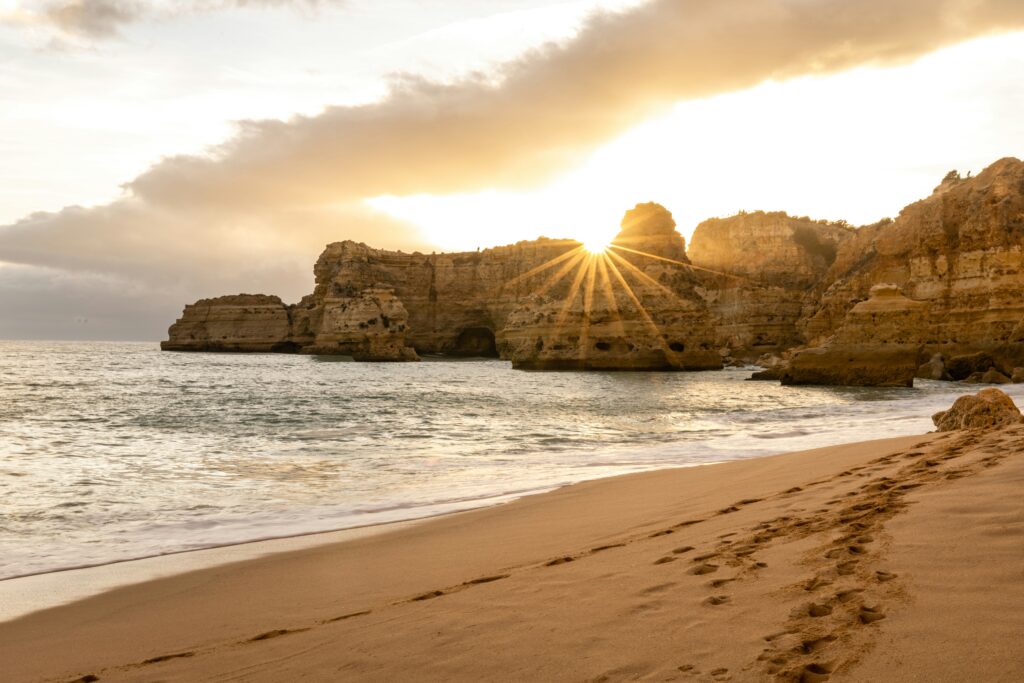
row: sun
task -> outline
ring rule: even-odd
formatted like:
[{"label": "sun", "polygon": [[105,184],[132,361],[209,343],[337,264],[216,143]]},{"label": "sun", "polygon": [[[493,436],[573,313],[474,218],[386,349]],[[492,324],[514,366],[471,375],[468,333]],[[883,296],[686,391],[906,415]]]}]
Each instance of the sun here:
[{"label": "sun", "polygon": [[590,254],[595,255],[602,254],[609,248],[609,243],[607,240],[595,239],[588,239],[583,241],[583,249]]}]

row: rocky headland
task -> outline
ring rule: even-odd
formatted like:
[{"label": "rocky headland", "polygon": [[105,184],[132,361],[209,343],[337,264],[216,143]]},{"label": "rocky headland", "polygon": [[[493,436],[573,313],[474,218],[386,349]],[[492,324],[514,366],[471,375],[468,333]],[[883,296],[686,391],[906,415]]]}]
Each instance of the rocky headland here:
[{"label": "rocky headland", "polygon": [[589,254],[578,241],[543,238],[469,253],[430,254],[383,251],[349,240],[328,245],[314,266],[315,291],[289,306],[271,295],[238,295],[201,300],[187,307],[161,346],[166,350],[280,352],[352,355],[357,360],[414,360],[422,353],[501,357],[524,369],[715,369],[726,363],[758,363],[769,368],[762,377],[795,384],[911,385],[915,377],[994,384],[1024,379],[1024,162],[1006,157],[972,178],[951,172],[929,197],[906,207],[896,218],[861,227],[757,211],[708,220],[696,227],[689,250],[669,211],[657,204],[641,204],[626,213],[620,233],[603,254]]}]

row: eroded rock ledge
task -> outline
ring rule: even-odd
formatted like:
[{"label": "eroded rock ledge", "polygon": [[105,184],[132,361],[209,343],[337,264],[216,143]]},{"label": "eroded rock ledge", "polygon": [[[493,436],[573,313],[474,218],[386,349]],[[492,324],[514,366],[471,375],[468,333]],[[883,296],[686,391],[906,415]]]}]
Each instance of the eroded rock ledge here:
[{"label": "eroded rock ledge", "polygon": [[656,204],[640,204],[623,218],[621,232],[606,255],[589,255],[577,241],[542,238],[470,253],[428,254],[385,251],[347,240],[328,245],[314,266],[316,289],[297,304],[287,305],[274,296],[240,295],[201,300],[187,307],[161,347],[170,350],[334,353],[365,360],[413,360],[420,354],[501,356],[522,369],[706,369],[755,360],[771,368],[770,376],[791,383],[911,385],[915,376],[981,382],[1024,381],[1024,162],[1006,157],[973,178],[947,177],[930,197],[906,207],[897,218],[862,227],[755,211],[699,224],[688,252],[670,212]]}]

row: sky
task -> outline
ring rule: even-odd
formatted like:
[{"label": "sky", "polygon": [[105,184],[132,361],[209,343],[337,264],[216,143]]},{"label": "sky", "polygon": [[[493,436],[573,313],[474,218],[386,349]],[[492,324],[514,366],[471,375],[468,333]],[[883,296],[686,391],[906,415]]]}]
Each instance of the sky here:
[{"label": "sky", "polygon": [[947,170],[977,171],[1003,156],[1024,156],[1024,5],[1015,0],[487,0],[0,0],[0,339],[161,339],[184,305],[198,298],[236,292],[275,293],[292,302],[312,290],[312,264],[326,243],[348,238],[403,251],[474,250],[544,235],[598,242],[613,238],[623,212],[638,202],[656,201],[671,209],[685,237],[705,218],[760,208],[866,225],[928,195]]}]

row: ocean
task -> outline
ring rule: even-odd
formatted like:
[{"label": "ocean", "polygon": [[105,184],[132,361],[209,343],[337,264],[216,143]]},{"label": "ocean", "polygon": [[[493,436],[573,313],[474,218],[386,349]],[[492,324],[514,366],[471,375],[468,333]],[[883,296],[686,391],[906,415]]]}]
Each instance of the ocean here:
[{"label": "ocean", "polygon": [[[696,465],[855,441],[931,431],[930,415],[976,387],[920,380],[914,389],[782,387],[776,383],[745,381],[752,369],[691,373],[516,372],[502,360],[429,358],[417,364],[363,364],[332,357],[163,353],[156,343],[0,342],[0,579],[236,543],[415,518],[498,503],[586,479],[659,468]],[[1024,398],[1024,384],[1005,388],[1020,404]]]}]

